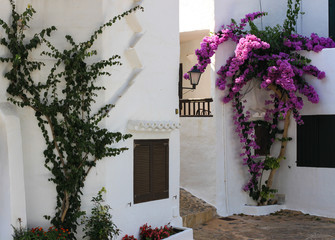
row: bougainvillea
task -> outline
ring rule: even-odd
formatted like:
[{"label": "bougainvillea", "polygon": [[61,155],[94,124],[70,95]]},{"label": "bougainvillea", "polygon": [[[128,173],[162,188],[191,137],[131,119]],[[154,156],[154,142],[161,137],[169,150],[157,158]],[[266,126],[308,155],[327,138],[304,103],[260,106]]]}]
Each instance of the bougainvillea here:
[{"label": "bougainvillea", "polygon": [[[217,78],[216,85],[219,90],[226,90],[226,95],[223,99],[224,103],[231,102],[234,110],[233,120],[236,127],[236,131],[243,146],[241,156],[243,160],[243,164],[247,166],[251,177],[243,188],[255,200],[261,205],[267,204],[270,197],[277,190],[271,189],[274,174],[280,165],[280,161],[285,158],[286,143],[290,140],[287,134],[290,117],[292,114],[298,124],[304,124],[299,113],[304,104],[302,94],[312,103],[318,103],[319,97],[314,88],[303,78],[307,74],[323,80],[325,73],[311,64],[311,60],[299,54],[299,50],[319,52],[324,48],[334,48],[335,44],[332,39],[320,37],[314,33],[309,37],[302,36],[294,32],[297,19],[300,9],[301,0],[296,0],[294,4],[292,0],[288,0],[288,6],[287,17],[282,26],[268,27],[260,31],[252,21],[268,14],[264,12],[257,12],[246,15],[238,24],[233,20],[229,26],[222,26],[222,29],[211,36],[204,38],[200,46],[195,52],[199,62],[193,67],[203,72],[211,62],[211,58],[216,52],[219,45],[229,40],[235,41],[236,45],[235,52],[217,72]],[[250,121],[251,113],[245,109],[244,86],[253,79],[260,88],[272,91],[265,103],[266,109],[264,120],[256,122]],[[263,124],[266,128],[270,137],[270,146],[277,140],[281,145],[279,156],[274,158],[269,154],[263,157],[259,156],[255,153],[259,147],[256,142],[255,129],[256,124]],[[270,175],[263,185],[261,179],[264,170],[271,170]],[[278,124],[280,120],[285,120],[283,129],[279,129]],[[244,29],[248,23],[250,30]],[[188,74],[184,74],[185,79],[189,78]]]}]

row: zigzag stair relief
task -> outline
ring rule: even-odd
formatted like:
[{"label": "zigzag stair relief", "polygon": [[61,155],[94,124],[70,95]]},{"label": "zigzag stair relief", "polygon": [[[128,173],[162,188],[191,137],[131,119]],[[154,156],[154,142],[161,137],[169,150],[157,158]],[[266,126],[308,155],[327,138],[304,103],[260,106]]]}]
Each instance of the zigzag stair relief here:
[{"label": "zigzag stair relief", "polygon": [[[133,83],[135,79],[138,75],[143,69],[143,66],[138,55],[136,51],[136,46],[139,41],[143,36],[145,32],[144,32],[142,27],[136,16],[137,15],[133,13],[133,14],[126,16],[126,21],[127,23],[134,33],[131,39],[130,38],[129,46],[125,51],[125,55],[128,62],[132,68],[132,71],[127,79],[124,84],[120,87],[115,95],[116,96],[111,99],[111,104],[115,105],[118,100],[126,93],[129,88]],[[140,5],[143,1],[144,0],[133,0],[135,6],[136,5]]]}]

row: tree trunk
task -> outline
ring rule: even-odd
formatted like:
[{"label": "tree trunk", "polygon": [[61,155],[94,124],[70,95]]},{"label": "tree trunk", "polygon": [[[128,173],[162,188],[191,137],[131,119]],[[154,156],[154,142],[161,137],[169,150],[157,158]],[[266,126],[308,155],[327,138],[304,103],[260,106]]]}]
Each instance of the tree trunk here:
[{"label": "tree trunk", "polygon": [[[281,143],[281,147],[280,152],[277,158],[278,164],[285,156],[287,143],[288,141],[287,137],[288,135],[288,130],[290,122],[291,114],[291,110],[289,110],[286,115],[284,125],[284,131],[282,137],[283,141]],[[271,188],[273,183],[274,175],[277,169],[272,169],[268,178],[267,183],[267,187],[270,188]]]},{"label": "tree trunk", "polygon": [[67,191],[65,191],[64,194],[65,195],[63,199],[62,208],[61,222],[63,223],[65,219],[67,212],[69,208],[70,203],[69,202],[69,196]]}]

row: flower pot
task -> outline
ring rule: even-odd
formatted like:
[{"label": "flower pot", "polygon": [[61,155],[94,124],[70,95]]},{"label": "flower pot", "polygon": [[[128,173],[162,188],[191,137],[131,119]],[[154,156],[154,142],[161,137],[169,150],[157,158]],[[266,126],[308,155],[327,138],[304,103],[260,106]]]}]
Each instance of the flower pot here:
[{"label": "flower pot", "polygon": [[252,215],[256,216],[269,215],[270,213],[274,213],[281,210],[286,208],[286,206],[284,205],[279,205],[275,204],[275,205],[256,206],[250,205],[245,205],[243,208],[242,213],[246,215]]},{"label": "flower pot", "polygon": [[176,232],[178,233],[174,234],[167,238],[164,239],[169,240],[193,240],[193,229],[189,228],[179,227],[174,227],[174,230],[178,231]]}]

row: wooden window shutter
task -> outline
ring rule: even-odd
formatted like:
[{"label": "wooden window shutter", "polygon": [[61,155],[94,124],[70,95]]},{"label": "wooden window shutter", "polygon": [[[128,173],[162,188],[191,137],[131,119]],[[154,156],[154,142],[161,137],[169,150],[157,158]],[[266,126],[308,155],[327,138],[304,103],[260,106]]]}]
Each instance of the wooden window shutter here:
[{"label": "wooden window shutter", "polygon": [[150,199],[151,195],[150,177],[150,145],[142,144],[135,143],[134,154],[134,189],[135,203],[144,201],[147,199]]},{"label": "wooden window shutter", "polygon": [[134,203],[138,203],[155,200],[161,199],[169,197],[169,154],[169,142],[166,138],[162,140],[134,140]]},{"label": "wooden window shutter", "polygon": [[168,198],[169,180],[169,173],[168,168],[169,170],[168,153],[169,150],[168,145],[168,141],[162,141],[164,140],[160,141],[153,142],[152,149],[153,157],[153,161],[152,166],[153,164],[152,179],[152,186],[153,198],[156,199]]}]

